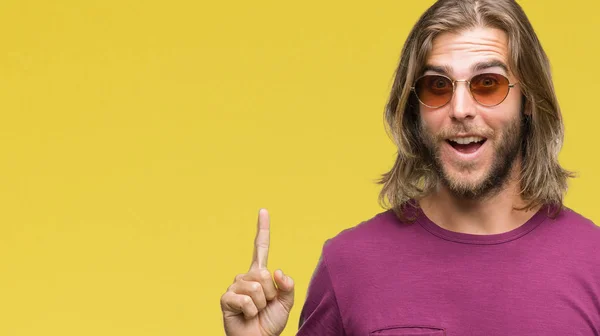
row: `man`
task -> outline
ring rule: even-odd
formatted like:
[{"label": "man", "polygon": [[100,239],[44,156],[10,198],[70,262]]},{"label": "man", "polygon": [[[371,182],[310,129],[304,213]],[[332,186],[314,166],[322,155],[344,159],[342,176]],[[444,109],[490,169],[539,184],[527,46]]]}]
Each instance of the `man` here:
[{"label": "man", "polygon": [[[394,166],[382,179],[381,199],[388,200],[392,208],[326,242],[302,311],[299,335],[600,335],[600,228],[562,205],[570,173],[560,167],[557,157],[562,144],[563,127],[550,73],[548,60],[524,12],[514,0],[440,0],[423,14],[406,41],[385,115],[399,152]],[[277,270],[273,281],[266,267],[269,238],[268,214],[261,209],[253,265],[248,273],[239,275],[221,299],[226,335],[278,335],[282,332],[293,304],[293,280]]]}]

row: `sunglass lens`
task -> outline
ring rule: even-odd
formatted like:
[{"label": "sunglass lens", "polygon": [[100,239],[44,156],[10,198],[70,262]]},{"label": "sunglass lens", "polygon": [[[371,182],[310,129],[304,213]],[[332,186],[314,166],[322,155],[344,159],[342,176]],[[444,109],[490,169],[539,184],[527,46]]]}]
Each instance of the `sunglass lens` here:
[{"label": "sunglass lens", "polygon": [[470,89],[475,99],[481,104],[487,106],[494,106],[499,104],[507,97],[509,90],[509,80],[502,75],[493,73],[487,73],[485,74],[480,74],[473,77],[470,82]]},{"label": "sunglass lens", "polygon": [[451,80],[443,76],[435,75],[426,75],[417,80],[415,84],[415,91],[418,98],[424,105],[434,108],[443,106],[451,100],[453,92],[453,86]]}]

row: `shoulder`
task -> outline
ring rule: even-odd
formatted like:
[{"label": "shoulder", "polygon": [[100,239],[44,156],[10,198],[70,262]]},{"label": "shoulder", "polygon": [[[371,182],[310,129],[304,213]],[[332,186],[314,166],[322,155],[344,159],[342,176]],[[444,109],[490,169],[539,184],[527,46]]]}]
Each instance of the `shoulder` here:
[{"label": "shoulder", "polygon": [[600,239],[600,227],[596,225],[593,221],[570,208],[565,208],[554,218],[549,218],[548,223],[553,227],[558,230],[564,231],[567,236],[584,238],[596,240]]},{"label": "shoulder", "polygon": [[593,221],[570,208],[565,208],[554,218],[550,218],[546,219],[545,232],[549,234],[544,235],[547,244],[552,244],[555,246],[562,246],[563,252],[568,253],[582,255],[586,255],[585,259],[592,260],[596,260],[600,267],[600,227],[596,225]]},{"label": "shoulder", "polygon": [[323,247],[323,256],[324,261],[332,260],[338,265],[344,260],[353,261],[369,259],[369,256],[374,256],[392,247],[402,246],[404,241],[410,240],[413,235],[408,232],[419,231],[419,224],[400,220],[392,210],[387,210],[376,215],[352,227],[342,231],[334,237],[327,240]]},{"label": "shoulder", "polygon": [[379,213],[374,216],[340,232],[334,237],[327,240],[325,246],[329,248],[333,248],[341,246],[345,246],[372,240],[387,234],[395,229],[401,223],[392,211],[390,210]]}]

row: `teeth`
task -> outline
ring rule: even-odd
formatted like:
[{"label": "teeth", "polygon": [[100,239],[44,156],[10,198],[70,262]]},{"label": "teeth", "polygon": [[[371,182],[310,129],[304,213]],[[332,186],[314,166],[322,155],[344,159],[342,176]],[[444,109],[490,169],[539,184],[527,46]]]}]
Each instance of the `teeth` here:
[{"label": "teeth", "polygon": [[478,137],[458,137],[456,138],[451,138],[448,140],[455,142],[459,144],[467,144],[475,142],[479,142],[484,140],[484,138]]}]

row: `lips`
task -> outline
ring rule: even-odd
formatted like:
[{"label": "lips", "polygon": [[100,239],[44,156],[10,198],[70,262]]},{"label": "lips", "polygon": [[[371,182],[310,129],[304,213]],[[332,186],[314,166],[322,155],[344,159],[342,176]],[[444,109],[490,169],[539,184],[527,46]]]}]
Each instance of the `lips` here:
[{"label": "lips", "polygon": [[474,153],[485,143],[486,139],[481,139],[477,141],[469,141],[459,142],[451,140],[448,140],[448,143],[457,151],[461,153],[468,154]]},{"label": "lips", "polygon": [[483,150],[484,146],[487,141],[487,138],[476,135],[467,135],[463,136],[451,137],[446,139],[445,143],[449,145],[448,147],[450,155],[461,160],[473,160],[477,158]]},{"label": "lips", "polygon": [[460,144],[468,144],[474,142],[480,142],[485,140],[486,139],[485,137],[477,136],[463,136],[459,137],[452,137],[447,140]]}]

